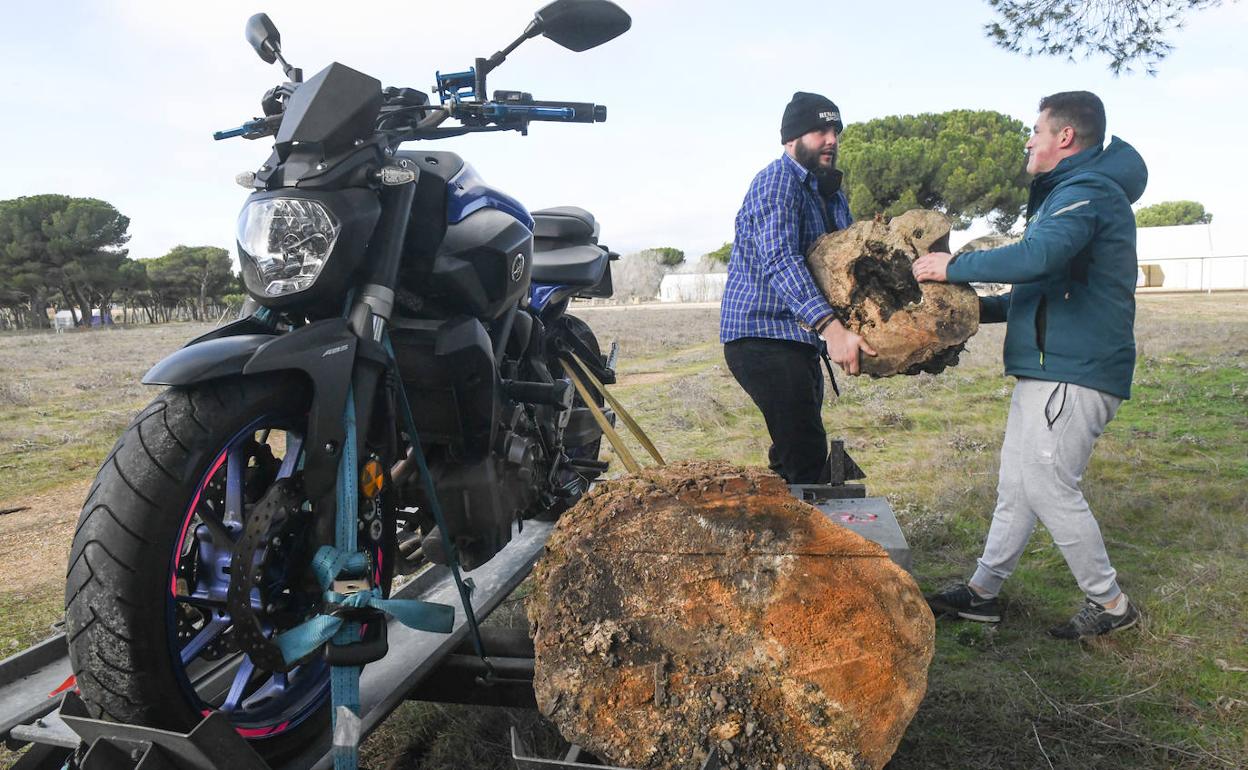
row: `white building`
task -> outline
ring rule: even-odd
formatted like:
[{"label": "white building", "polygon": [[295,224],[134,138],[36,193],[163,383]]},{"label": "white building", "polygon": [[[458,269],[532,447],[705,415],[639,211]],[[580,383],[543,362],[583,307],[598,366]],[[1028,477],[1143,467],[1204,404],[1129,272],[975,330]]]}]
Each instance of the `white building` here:
[{"label": "white building", "polygon": [[1248,289],[1248,231],[1244,227],[1216,222],[1206,225],[1196,225],[1138,228],[1137,233],[1137,254],[1140,267],[1137,286],[1144,290],[1181,290],[1204,291],[1238,289]]}]

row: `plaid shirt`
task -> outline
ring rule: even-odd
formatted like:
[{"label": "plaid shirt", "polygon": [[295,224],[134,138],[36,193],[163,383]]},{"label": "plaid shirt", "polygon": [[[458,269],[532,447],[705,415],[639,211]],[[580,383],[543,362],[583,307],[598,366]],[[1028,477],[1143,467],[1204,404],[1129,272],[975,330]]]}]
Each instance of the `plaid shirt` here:
[{"label": "plaid shirt", "polygon": [[815,283],[806,266],[805,253],[823,233],[847,228],[852,221],[845,192],[839,190],[829,199],[819,194],[816,176],[785,154],[762,170],[752,182],[736,219],[734,240],[721,309],[720,341],[724,343],[744,337],[762,337],[819,344],[818,334],[798,326],[799,321],[811,326],[834,311]]}]

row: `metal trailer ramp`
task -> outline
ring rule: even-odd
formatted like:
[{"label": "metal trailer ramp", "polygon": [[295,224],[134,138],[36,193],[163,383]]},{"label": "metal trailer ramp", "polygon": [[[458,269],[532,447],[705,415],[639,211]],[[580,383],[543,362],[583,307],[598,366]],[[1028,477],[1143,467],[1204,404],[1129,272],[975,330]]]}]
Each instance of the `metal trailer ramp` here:
[{"label": "metal trailer ramp", "polygon": [[[65,637],[61,633],[0,663],[0,736],[11,749],[34,743],[12,770],[59,770],[69,752],[83,745],[96,750],[86,770],[129,770],[268,770],[269,766],[230,727],[220,714],[212,714],[187,735],[89,719],[73,692],[63,696],[57,691],[71,674]],[[388,624],[390,651],[386,657],[365,667],[361,679],[362,736],[368,735],[406,699],[498,706],[534,707],[532,688],[533,654],[531,640],[501,629],[484,629],[486,649],[501,684],[486,688],[473,686],[484,668],[469,646],[467,623],[459,610],[451,635],[414,631],[393,621]],[[794,496],[819,508],[830,520],[882,545],[896,563],[909,571],[912,555],[886,498],[866,497],[862,484],[791,485]],[[488,616],[528,576],[553,528],[551,523],[528,521],[499,555],[470,574],[475,586],[472,601],[478,619]],[[560,758],[534,757],[513,729],[511,740],[512,755],[518,770],[552,770],[556,768],[628,769],[603,765],[575,744]],[[432,567],[398,590],[394,596],[459,605],[459,597],[448,569]],[[293,759],[272,770],[327,770],[332,767],[328,732]],[[722,765],[713,751],[699,770],[718,770]]]},{"label": "metal trailer ramp", "polygon": [[31,724],[55,710],[60,699],[56,692],[72,675],[68,655],[66,636],[61,633],[0,662],[0,738],[8,739],[13,727]]},{"label": "metal trailer ramp", "polygon": [[882,497],[866,497],[859,494],[847,495],[843,494],[846,488],[859,485],[790,485],[794,496],[818,508],[832,521],[851,530],[885,548],[892,560],[908,572],[912,572],[912,555],[908,544],[887,499]]}]

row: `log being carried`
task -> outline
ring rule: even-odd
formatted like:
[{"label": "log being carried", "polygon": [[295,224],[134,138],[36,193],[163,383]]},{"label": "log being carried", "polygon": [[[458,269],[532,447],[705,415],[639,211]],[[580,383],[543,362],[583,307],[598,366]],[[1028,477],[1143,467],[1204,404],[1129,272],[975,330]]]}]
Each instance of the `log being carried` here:
[{"label": "log being carried", "polygon": [[720,463],[683,463],[604,483],[562,517],[534,574],[535,587],[528,606],[536,647],[535,689],[539,706],[566,737],[616,765],[643,768],[696,768],[715,749],[726,767],[881,768],[892,754],[924,694],[933,647],[934,620],[911,576],[890,561],[885,551],[793,497],[784,481],[762,469],[743,469]]},{"label": "log being carried", "polygon": [[938,212],[912,209],[887,222],[866,220],[823,236],[811,247],[806,259],[812,276],[833,307],[843,309],[840,320],[850,330],[861,335],[879,354],[874,357],[864,355],[861,360],[862,372],[875,376],[940,371],[956,363],[967,339],[978,330],[978,297],[968,286],[943,283],[918,283],[910,272],[913,260],[931,251],[948,251],[949,220]]}]

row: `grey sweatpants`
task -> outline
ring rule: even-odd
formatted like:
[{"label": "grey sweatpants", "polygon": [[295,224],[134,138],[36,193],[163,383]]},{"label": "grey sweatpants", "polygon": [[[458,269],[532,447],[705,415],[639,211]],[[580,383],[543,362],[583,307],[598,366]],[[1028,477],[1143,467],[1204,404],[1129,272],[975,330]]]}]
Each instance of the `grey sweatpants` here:
[{"label": "grey sweatpants", "polygon": [[1121,398],[1078,385],[1020,378],[1013,392],[1001,454],[997,503],[981,559],[970,582],[989,595],[996,595],[1015,568],[1038,521],[1043,523],[1062,553],[1080,588],[1091,599],[1102,604],[1114,601],[1121,593],[1098,526],[1079,485],[1096,441],[1121,404]]}]

